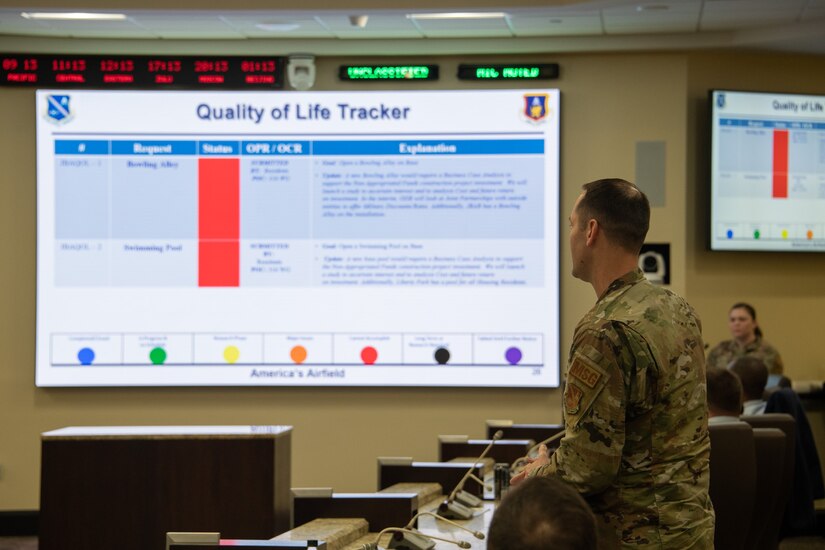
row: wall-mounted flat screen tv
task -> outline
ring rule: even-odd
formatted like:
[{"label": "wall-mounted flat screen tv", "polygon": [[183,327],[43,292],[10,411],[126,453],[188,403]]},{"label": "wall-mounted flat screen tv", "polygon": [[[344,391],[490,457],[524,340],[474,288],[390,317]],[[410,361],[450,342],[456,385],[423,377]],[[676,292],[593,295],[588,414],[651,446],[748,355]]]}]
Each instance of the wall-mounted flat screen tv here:
[{"label": "wall-mounted flat screen tv", "polygon": [[465,386],[558,387],[559,91],[529,89],[489,91],[271,92],[42,90],[37,92],[37,145],[38,227],[36,384],[47,386]]},{"label": "wall-mounted flat screen tv", "polygon": [[825,96],[715,90],[711,94],[712,129],[710,249],[720,251],[825,252]]}]

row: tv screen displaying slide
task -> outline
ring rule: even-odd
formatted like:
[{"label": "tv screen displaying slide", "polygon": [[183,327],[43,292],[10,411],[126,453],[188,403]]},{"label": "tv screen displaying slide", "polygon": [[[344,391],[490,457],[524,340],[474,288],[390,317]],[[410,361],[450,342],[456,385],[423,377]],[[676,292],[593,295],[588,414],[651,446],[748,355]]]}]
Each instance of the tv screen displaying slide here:
[{"label": "tv screen displaying slide", "polygon": [[38,215],[36,384],[42,386],[431,386],[554,387],[559,385],[559,141],[559,91],[553,90],[323,92],[107,91],[41,90],[36,93]]},{"label": "tv screen displaying slide", "polygon": [[825,252],[825,96],[816,96],[728,91],[711,92],[712,116],[711,212],[710,249],[724,251],[786,251]]}]

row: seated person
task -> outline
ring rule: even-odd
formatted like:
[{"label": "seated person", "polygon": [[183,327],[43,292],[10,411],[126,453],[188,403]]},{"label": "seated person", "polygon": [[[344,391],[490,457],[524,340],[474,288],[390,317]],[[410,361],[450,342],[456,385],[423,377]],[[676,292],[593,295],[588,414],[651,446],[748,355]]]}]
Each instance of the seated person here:
[{"label": "seated person", "polygon": [[800,399],[792,389],[783,388],[771,393],[764,412],[789,414],[796,420],[793,487],[790,500],[786,509],[781,532],[781,536],[811,535],[816,531],[816,512],[814,500],[825,498],[825,486],[816,445],[807,415]]},{"label": "seated person", "polygon": [[597,540],[595,518],[585,501],[572,487],[555,477],[533,477],[510,489],[496,510],[490,524],[486,548],[492,550],[597,550]]},{"label": "seated person", "polygon": [[743,390],[743,415],[755,415],[765,413],[766,402],[764,399],[765,390],[768,379],[768,369],[763,361],[756,357],[746,356],[738,359],[730,366],[730,370],[739,377]]},{"label": "seated person", "polygon": [[742,409],[742,396],[743,392],[741,383],[737,375],[727,369],[708,367],[706,375],[707,385],[707,395],[709,419],[709,425],[733,422],[738,422]]},{"label": "seated person", "polygon": [[778,351],[763,339],[763,334],[757,322],[755,309],[751,305],[744,303],[738,303],[733,305],[729,313],[728,325],[733,339],[721,342],[709,352],[707,359],[708,366],[714,366],[720,368],[726,368],[735,360],[741,357],[750,356],[756,357],[762,360],[768,368],[770,374],[782,375],[784,368],[783,363]]}]

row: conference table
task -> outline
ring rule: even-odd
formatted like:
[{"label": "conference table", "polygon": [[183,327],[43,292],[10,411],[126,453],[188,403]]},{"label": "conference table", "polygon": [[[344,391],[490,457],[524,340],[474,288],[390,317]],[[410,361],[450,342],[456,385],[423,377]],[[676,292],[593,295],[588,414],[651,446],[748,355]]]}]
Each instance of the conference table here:
[{"label": "conference table", "polygon": [[108,427],[67,427],[42,434],[41,496],[39,550],[151,550],[164,548],[166,533],[172,531],[218,531],[226,538],[266,538],[290,528],[291,426],[112,426]]}]

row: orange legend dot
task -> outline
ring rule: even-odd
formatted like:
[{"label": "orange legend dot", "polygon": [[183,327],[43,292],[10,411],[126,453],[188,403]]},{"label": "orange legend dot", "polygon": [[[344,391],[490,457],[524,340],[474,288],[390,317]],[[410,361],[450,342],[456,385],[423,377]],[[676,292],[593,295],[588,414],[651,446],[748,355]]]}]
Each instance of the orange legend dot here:
[{"label": "orange legend dot", "polygon": [[812,240],[813,238],[813,232],[812,230],[808,230],[806,234],[808,240]]},{"label": "orange legend dot", "polygon": [[298,345],[300,346],[294,346],[290,351],[290,357],[294,363],[298,364],[302,364],[306,360],[307,356],[307,351],[305,347]]},{"label": "orange legend dot", "polygon": [[364,364],[370,365],[375,363],[378,357],[378,353],[376,349],[370,346],[369,346],[362,349],[361,354],[361,358]]}]

